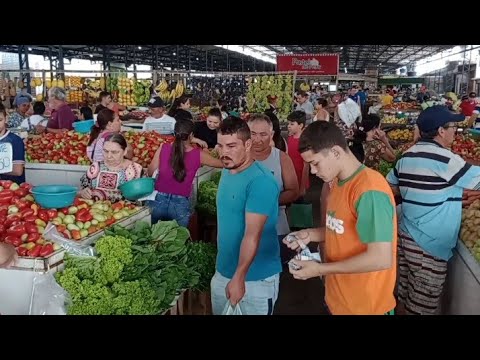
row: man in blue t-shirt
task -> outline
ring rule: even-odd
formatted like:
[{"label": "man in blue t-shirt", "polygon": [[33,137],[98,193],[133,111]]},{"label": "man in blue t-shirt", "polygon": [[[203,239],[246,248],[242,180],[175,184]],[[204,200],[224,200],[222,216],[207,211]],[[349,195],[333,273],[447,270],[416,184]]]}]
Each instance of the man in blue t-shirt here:
[{"label": "man in blue t-shirt", "polygon": [[280,252],[276,228],[278,213],[279,188],[271,172],[265,167],[251,158],[250,153],[252,142],[247,123],[238,118],[231,116],[222,122],[218,132],[218,145],[220,156],[224,166],[217,195],[218,251],[216,272],[211,282],[212,308],[215,315],[222,314],[228,303],[234,307],[238,304],[243,315],[271,315],[278,295],[279,283],[279,275],[281,271]]},{"label": "man in blue t-shirt", "polygon": [[[10,180],[18,184],[25,182],[25,174],[24,170],[25,158],[25,147],[22,139],[18,136],[8,130],[7,129],[7,117],[5,108],[0,103],[0,145],[4,143],[10,143],[12,147],[12,157],[11,161],[13,165],[12,172],[0,174],[0,180]],[[4,162],[7,162],[11,159],[3,159],[0,165],[0,170],[9,165]]]}]

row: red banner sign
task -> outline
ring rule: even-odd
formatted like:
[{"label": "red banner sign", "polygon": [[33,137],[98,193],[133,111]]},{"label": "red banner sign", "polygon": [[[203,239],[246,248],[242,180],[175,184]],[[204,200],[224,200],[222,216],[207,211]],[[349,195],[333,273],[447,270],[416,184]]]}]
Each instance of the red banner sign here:
[{"label": "red banner sign", "polygon": [[277,55],[277,71],[283,72],[288,71],[297,71],[297,74],[302,75],[318,75],[337,76],[339,68],[339,54],[286,54],[284,55]]}]

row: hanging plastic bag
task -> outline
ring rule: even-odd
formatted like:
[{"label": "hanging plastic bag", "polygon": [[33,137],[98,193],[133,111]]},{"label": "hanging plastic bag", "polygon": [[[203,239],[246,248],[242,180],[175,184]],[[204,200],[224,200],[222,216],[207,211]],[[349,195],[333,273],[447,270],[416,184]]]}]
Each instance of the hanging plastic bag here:
[{"label": "hanging plastic bag", "polygon": [[33,281],[32,293],[30,303],[29,315],[66,315],[66,304],[70,299],[68,294],[56,281],[52,272],[46,273],[37,273],[34,278]]},{"label": "hanging plastic bag", "polygon": [[96,254],[95,250],[92,246],[80,244],[76,242],[65,238],[57,231],[56,226],[51,223],[48,223],[43,235],[45,239],[53,242],[61,246],[69,253],[73,255],[84,256],[95,256]]},{"label": "hanging plastic bag", "polygon": [[238,304],[234,306],[231,305],[230,301],[227,301],[227,303],[222,313],[222,315],[243,315],[239,304]]},{"label": "hanging plastic bag", "polygon": [[338,105],[338,114],[341,120],[349,127],[351,127],[356,120],[361,116],[361,110],[357,103],[356,103],[348,97],[344,102]]}]

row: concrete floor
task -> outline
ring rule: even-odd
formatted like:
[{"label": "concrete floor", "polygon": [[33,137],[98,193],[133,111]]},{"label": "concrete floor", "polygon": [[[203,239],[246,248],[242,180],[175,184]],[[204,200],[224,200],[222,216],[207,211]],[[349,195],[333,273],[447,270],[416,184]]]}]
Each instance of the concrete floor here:
[{"label": "concrete floor", "polygon": [[[323,305],[324,293],[324,287],[321,279],[311,279],[304,281],[294,279],[286,269],[281,275],[280,282],[279,296],[274,311],[274,315],[326,315],[327,313]],[[314,223],[316,227],[319,221],[320,203],[320,195],[322,187],[322,182],[315,177],[311,177],[310,181],[311,186],[305,197],[306,200],[312,203],[313,207]]]}]

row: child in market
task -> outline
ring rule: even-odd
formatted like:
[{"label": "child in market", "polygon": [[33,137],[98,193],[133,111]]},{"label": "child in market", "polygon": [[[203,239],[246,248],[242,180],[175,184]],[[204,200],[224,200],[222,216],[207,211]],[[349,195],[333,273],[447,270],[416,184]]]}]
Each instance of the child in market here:
[{"label": "child in market", "polygon": [[309,177],[308,165],[303,160],[298,150],[299,140],[302,133],[305,127],[306,121],[306,113],[302,111],[294,111],[287,117],[288,123],[288,132],[289,134],[287,142],[287,152],[291,159],[292,159],[300,188],[300,200],[305,195],[306,191],[309,187],[309,182],[308,175]]},{"label": "child in market", "polygon": [[82,121],[93,120],[94,118],[93,116],[93,112],[91,108],[87,106],[86,106],[79,108],[79,114],[77,122],[78,121]]},{"label": "child in market", "polygon": [[[0,174],[0,180],[10,180],[18,184],[25,182],[24,163],[25,165],[25,146],[23,140],[17,135],[11,132],[7,128],[7,116],[5,108],[1,103],[0,106],[0,145],[5,144],[10,144],[12,148],[11,157],[9,160],[12,165],[12,171],[7,173]],[[2,169],[7,166],[6,163],[7,158],[5,158],[0,167]]]}]

